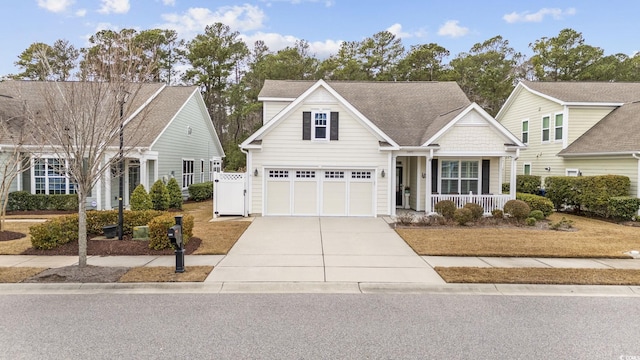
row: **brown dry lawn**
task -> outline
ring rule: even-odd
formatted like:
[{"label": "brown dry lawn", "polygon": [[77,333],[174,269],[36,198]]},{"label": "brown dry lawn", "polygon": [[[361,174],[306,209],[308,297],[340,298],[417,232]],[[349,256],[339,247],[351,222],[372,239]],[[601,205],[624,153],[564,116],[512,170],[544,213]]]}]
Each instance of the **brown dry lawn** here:
[{"label": "brown dry lawn", "polygon": [[175,273],[175,267],[140,267],[132,268],[119,279],[118,282],[123,283],[146,282],[203,282],[213,269],[213,266],[187,266],[184,273]]},{"label": "brown dry lawn", "polygon": [[5,226],[6,230],[23,233],[27,236],[20,239],[5,241],[0,242],[0,255],[15,255],[20,254],[24,251],[31,247],[31,242],[29,232],[29,227],[38,224],[34,222],[5,222]]},{"label": "brown dry lawn", "polygon": [[459,267],[436,267],[435,269],[442,278],[448,283],[493,283],[516,284],[552,284],[575,285],[640,285],[640,270],[626,269],[581,269],[559,268],[481,268]]},{"label": "brown dry lawn", "polygon": [[213,214],[212,200],[209,201],[185,204],[183,208],[185,212],[194,216],[194,223],[193,236],[200,238],[202,242],[198,249],[192,254],[196,255],[223,255],[227,253],[251,223],[249,221],[237,220],[233,220],[210,222]]},{"label": "brown dry lawn", "polygon": [[31,277],[40,273],[48,269],[46,268],[24,267],[0,267],[0,283],[18,283],[22,281],[27,278]]},{"label": "brown dry lawn", "polygon": [[615,224],[598,220],[563,214],[553,214],[548,218],[552,222],[558,222],[563,216],[573,221],[573,226],[578,231],[560,231],[532,229],[527,227],[503,228],[466,228],[457,226],[448,228],[415,228],[397,229],[398,234],[420,255],[449,256],[496,256],[519,257],[555,257],[578,258],[629,258],[623,253],[633,250],[640,250],[640,228]]}]

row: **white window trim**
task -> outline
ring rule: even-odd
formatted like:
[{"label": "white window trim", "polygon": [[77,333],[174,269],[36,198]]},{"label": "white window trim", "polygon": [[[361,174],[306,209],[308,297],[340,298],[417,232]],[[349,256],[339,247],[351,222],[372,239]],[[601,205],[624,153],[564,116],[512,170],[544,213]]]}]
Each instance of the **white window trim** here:
[{"label": "white window trim", "polygon": [[[530,132],[530,127],[531,123],[530,123],[529,119],[523,119],[521,123],[521,129],[520,127],[521,133],[521,142],[522,140],[524,144],[528,144],[529,142],[530,136],[531,130]],[[524,123],[527,123],[527,131],[522,130],[523,128]],[[525,142],[523,138],[523,134],[526,133],[527,135],[527,141]]]},{"label": "white window trim", "polygon": [[[564,126],[565,120],[566,122],[565,117],[563,112],[558,112],[553,115],[553,131],[554,129],[553,136],[553,141],[562,141],[566,136]],[[562,115],[562,125],[558,127],[556,124],[556,118],[558,115]],[[558,128],[562,129],[562,137],[560,138],[556,138],[556,131]]]},{"label": "white window trim", "polygon": [[[541,127],[540,130],[540,135],[541,143],[548,144],[546,143],[551,143],[552,139],[551,134],[551,129],[553,128],[551,125],[551,120],[555,121],[555,117],[551,114],[541,115],[540,122]],[[545,116],[549,118],[549,127],[545,129],[549,131],[548,139],[544,141],[544,129],[545,131],[544,124],[544,120]]]},{"label": "white window trim", "polygon": [[[312,141],[330,141],[330,130],[331,114],[330,110],[321,109],[319,110],[312,110],[311,115],[311,137]],[[316,138],[316,125],[315,120],[316,114],[326,114],[326,121],[325,138]]]},{"label": "white window trim", "polygon": [[210,167],[209,170],[209,180],[213,182],[214,176],[212,175],[216,172],[222,172],[222,159],[218,157],[214,157],[209,160]]},{"label": "white window trim", "polygon": [[[188,186],[194,183],[195,160],[196,159],[184,159],[183,157],[181,165],[182,181],[181,185],[183,190],[188,188]],[[185,173],[184,169],[185,167],[185,162],[192,162],[192,172],[190,173]],[[185,180],[186,180],[187,184],[185,187]],[[190,183],[188,180],[190,177]]]},{"label": "white window trim", "polygon": [[[523,166],[523,174],[526,175],[531,175],[532,170],[532,166],[531,163],[524,163]],[[527,165],[529,168],[529,174],[526,173],[526,169]]]},{"label": "white window trim", "polygon": [[[566,168],[565,171],[565,175],[568,176],[580,176],[581,173],[580,173],[579,169],[575,168]],[[570,173],[575,173],[575,175],[570,175]]]},{"label": "white window trim", "polygon": [[[442,180],[453,180],[457,178],[446,178],[441,175],[443,175],[442,166],[445,161],[458,161],[458,195],[469,195],[467,194],[461,194],[461,184],[462,180],[477,180],[477,186],[476,191],[472,192],[476,195],[480,194],[481,189],[482,175],[482,168],[481,159],[473,158],[441,158],[438,162],[438,194],[445,195],[447,194],[442,194]],[[475,161],[478,165],[478,178],[463,178],[461,174],[461,161]]]},{"label": "white window trim", "polygon": [[[31,193],[36,195],[36,178],[45,178],[44,190],[44,194],[50,195],[49,188],[49,181],[51,177],[48,174],[48,166],[49,160],[57,160],[63,162],[65,173],[64,175],[56,176],[54,178],[65,178],[64,191],[64,195],[73,194],[77,193],[77,187],[75,192],[71,193],[70,190],[72,182],[68,172],[69,166],[68,159],[59,156],[54,154],[42,154],[41,156],[31,157]],[[35,171],[36,160],[45,160],[45,176],[36,176]]]},{"label": "white window trim", "polygon": [[200,183],[204,183],[205,179],[205,161],[204,159],[200,159]]}]

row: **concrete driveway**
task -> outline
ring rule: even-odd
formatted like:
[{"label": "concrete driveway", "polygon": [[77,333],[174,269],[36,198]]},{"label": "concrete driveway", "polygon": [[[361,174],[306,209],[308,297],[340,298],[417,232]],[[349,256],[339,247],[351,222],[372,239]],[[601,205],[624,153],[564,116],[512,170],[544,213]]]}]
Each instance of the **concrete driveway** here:
[{"label": "concrete driveway", "polygon": [[407,245],[382,218],[275,217],[260,217],[255,219],[228,254],[214,269],[206,281],[223,282],[359,282],[421,283],[440,284],[445,283],[430,266]]}]

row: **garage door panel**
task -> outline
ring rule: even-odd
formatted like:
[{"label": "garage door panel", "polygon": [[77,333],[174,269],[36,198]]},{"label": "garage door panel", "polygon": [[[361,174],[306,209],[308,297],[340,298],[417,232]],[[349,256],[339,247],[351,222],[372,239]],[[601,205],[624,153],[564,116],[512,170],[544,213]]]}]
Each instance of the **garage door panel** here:
[{"label": "garage door panel", "polygon": [[290,181],[268,181],[267,184],[266,207],[266,213],[269,215],[291,215],[291,208]]},{"label": "garage door panel", "polygon": [[323,184],[323,190],[322,215],[333,216],[342,216],[346,215],[346,200],[347,190],[346,181],[342,180],[343,181],[325,181]]},{"label": "garage door panel", "polygon": [[373,207],[373,192],[374,188],[372,182],[351,182],[349,192],[349,216],[371,216]]},{"label": "garage door panel", "polygon": [[294,181],[294,192],[293,215],[317,215],[318,211],[317,179],[313,179],[312,181]]}]

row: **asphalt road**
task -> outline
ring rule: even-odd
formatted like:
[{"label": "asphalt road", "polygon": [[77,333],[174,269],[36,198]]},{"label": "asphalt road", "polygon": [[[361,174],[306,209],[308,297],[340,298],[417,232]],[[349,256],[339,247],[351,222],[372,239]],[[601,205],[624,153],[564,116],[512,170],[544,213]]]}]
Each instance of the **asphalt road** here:
[{"label": "asphalt road", "polygon": [[7,359],[640,359],[640,304],[637,298],[617,297],[559,297],[378,294],[374,295],[232,294],[120,295],[116,294],[93,295],[0,295],[0,359]]}]

